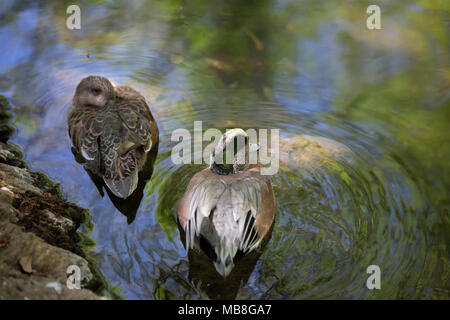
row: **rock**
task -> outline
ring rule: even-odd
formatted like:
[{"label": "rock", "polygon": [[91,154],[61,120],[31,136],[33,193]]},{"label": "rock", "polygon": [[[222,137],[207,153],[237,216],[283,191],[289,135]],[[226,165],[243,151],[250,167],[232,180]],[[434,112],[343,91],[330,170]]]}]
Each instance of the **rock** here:
[{"label": "rock", "polygon": [[[106,287],[106,283],[95,265],[86,259],[86,255],[80,244],[81,237],[76,231],[82,223],[88,222],[90,218],[89,211],[65,200],[58,185],[52,181],[43,173],[30,171],[22,158],[22,152],[7,142],[14,129],[8,125],[11,116],[7,111],[9,107],[7,100],[0,95],[0,299],[105,299],[96,293],[102,293]],[[80,289],[69,289],[66,284],[68,277],[67,270],[69,266],[77,266],[80,271]],[[96,289],[95,293],[89,288]]]},{"label": "rock", "polygon": [[8,123],[12,116],[8,111],[10,110],[9,102],[8,101],[4,96],[0,96],[0,142],[5,143],[7,142],[9,138],[14,132],[14,128],[9,125]]},{"label": "rock", "polygon": [[314,170],[322,168],[330,164],[330,161],[345,161],[351,164],[353,161],[353,155],[350,149],[341,143],[323,137],[304,135],[305,136],[297,135],[280,140],[280,145],[279,154],[281,165],[286,170],[296,170],[299,168],[312,169]]},{"label": "rock", "polygon": [[24,255],[19,259],[19,263],[21,267],[24,272],[30,274],[33,272],[32,265],[32,256],[30,255]]},{"label": "rock", "polygon": [[43,195],[44,191],[38,187],[34,186],[34,180],[29,170],[1,163],[0,162],[0,174],[1,178],[0,182],[2,186],[8,186],[11,191],[16,192],[23,192],[29,191],[33,193]]},{"label": "rock", "polygon": [[21,168],[29,168],[26,164],[22,159],[22,153],[17,149],[5,143],[1,142],[0,143],[0,163],[4,163],[13,166]]}]

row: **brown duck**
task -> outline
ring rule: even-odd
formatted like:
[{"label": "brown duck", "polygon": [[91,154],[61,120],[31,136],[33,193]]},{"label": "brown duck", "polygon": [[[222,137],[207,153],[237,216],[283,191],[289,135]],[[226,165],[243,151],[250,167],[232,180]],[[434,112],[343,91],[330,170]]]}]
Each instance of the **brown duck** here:
[{"label": "brown duck", "polygon": [[103,192],[99,181],[116,196],[124,199],[130,196],[138,185],[138,174],[145,164],[149,151],[158,146],[158,129],[155,121],[143,96],[132,88],[123,86],[113,86],[108,79],[98,76],[90,76],[85,78],[78,84],[73,100],[74,108],[68,116],[69,135],[73,144],[72,151],[77,161],[83,164],[85,169],[96,184],[103,197]]},{"label": "brown duck", "polygon": [[[210,167],[199,172],[191,179],[183,196],[178,203],[178,217],[181,228],[184,229],[186,250],[195,249],[203,251],[214,263],[216,269],[224,278],[230,273],[234,266],[234,261],[238,253],[248,253],[259,247],[262,241],[268,234],[274,221],[275,211],[275,201],[271,183],[269,177],[260,174],[260,169],[257,165],[250,167],[248,163],[248,153],[253,151],[254,146],[249,144],[247,134],[241,129],[233,129],[226,132],[221,138],[212,153]],[[227,152],[232,152],[233,164],[225,164],[224,158]],[[239,155],[245,154],[245,161],[239,161]],[[238,139],[243,139],[244,143],[239,144]]]}]

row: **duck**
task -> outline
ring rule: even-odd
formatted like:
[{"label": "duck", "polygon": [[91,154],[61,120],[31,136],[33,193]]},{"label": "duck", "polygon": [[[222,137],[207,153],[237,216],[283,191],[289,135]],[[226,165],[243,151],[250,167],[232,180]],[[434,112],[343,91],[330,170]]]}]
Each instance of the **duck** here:
[{"label": "duck", "polygon": [[[270,232],[275,219],[276,205],[270,176],[262,175],[258,164],[249,164],[248,157],[250,153],[258,150],[258,145],[250,144],[247,133],[241,127],[226,131],[218,141],[211,154],[209,167],[197,172],[189,182],[184,194],[178,203],[177,210],[178,222],[184,234],[184,239],[186,250],[195,250],[203,252],[213,261],[216,270],[224,279],[228,276],[233,268],[236,259],[259,248]],[[232,164],[227,164],[224,158],[231,151]]]},{"label": "duck", "polygon": [[131,196],[138,186],[139,173],[143,168],[149,153],[157,147],[159,140],[159,133],[158,128],[144,97],[138,92],[130,87],[114,85],[106,78],[101,76],[88,76],[80,81],[76,88],[73,100],[73,107],[68,116],[68,131],[72,144],[71,149],[76,161],[82,164],[97,187],[102,197],[104,196],[103,187],[118,198],[125,199]]}]

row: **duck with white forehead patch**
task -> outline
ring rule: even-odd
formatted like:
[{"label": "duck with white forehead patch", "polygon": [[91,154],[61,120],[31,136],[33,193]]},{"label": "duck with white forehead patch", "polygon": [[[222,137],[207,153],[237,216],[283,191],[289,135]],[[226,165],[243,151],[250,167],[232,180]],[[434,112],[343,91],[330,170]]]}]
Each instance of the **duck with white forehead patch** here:
[{"label": "duck with white forehead patch", "polygon": [[[178,204],[178,217],[180,225],[185,232],[185,239],[186,250],[196,249],[204,252],[214,263],[216,269],[224,278],[230,273],[234,266],[234,259],[239,252],[246,254],[258,248],[264,238],[268,235],[275,218],[275,203],[272,185],[268,176],[261,175],[259,165],[249,165],[248,157],[250,152],[256,151],[254,145],[249,144],[248,135],[240,128],[229,130],[221,137],[212,154],[210,166],[194,175],[190,181],[184,194]],[[232,163],[226,163],[227,154],[232,159]]]}]

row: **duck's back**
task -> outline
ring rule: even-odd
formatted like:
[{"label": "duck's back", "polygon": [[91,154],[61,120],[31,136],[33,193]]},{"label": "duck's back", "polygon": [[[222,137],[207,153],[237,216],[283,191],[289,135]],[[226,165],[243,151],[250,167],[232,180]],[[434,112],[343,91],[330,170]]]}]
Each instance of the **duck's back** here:
[{"label": "duck's back", "polygon": [[146,154],[158,141],[158,130],[144,98],[132,88],[120,87],[116,92],[115,103],[105,108],[85,107],[73,109],[69,116],[69,134],[74,145],[74,153],[84,164],[90,175],[100,177],[111,191],[120,198],[126,198],[135,190],[138,180],[138,172],[146,161]]},{"label": "duck's back", "polygon": [[256,248],[269,230],[274,220],[275,205],[273,192],[269,177],[260,175],[259,168],[254,168],[237,174],[221,175],[213,173],[210,169],[206,169],[196,174],[191,180],[183,197],[178,204],[178,214],[180,223],[186,233],[186,246],[188,250],[194,247],[203,251],[212,259],[216,261],[216,268],[223,274],[227,274],[233,266],[233,259],[238,251],[248,252]]},{"label": "duck's back", "polygon": [[136,134],[143,143],[150,143],[149,148],[158,143],[159,132],[156,123],[144,98],[138,91],[126,86],[115,86],[116,98],[115,108],[127,126],[129,130]]}]

